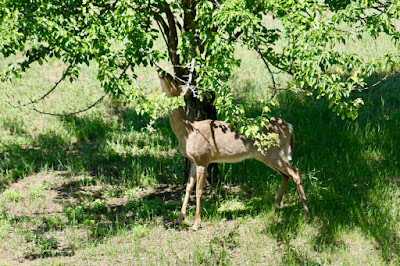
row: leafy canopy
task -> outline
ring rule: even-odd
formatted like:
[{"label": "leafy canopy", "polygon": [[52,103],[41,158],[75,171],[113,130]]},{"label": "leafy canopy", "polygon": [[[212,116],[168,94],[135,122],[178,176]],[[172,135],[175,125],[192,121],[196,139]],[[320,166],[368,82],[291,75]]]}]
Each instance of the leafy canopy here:
[{"label": "leafy canopy", "polygon": [[[176,77],[185,82],[190,81],[195,95],[201,99],[212,93],[216,96],[215,104],[220,115],[228,121],[236,123],[241,132],[253,136],[257,135],[258,128],[267,122],[265,115],[269,110],[267,105],[262,115],[249,122],[244,116],[244,107],[234,103],[227,84],[234,68],[241,64],[233,52],[239,44],[259,53],[261,63],[292,75],[293,79],[288,88],[305,91],[312,97],[327,97],[332,109],[343,117],[356,118],[358,110],[363,103],[362,99],[350,97],[351,93],[367,87],[366,78],[375,73],[391,73],[399,63],[399,49],[371,61],[366,60],[356,54],[336,49],[338,45],[368,36],[376,38],[383,34],[388,35],[396,45],[400,39],[399,27],[400,1],[338,1],[334,0],[316,1],[272,0],[268,1],[234,0],[182,0],[178,1],[146,0],[1,0],[0,5],[0,51],[5,58],[15,54],[23,54],[23,59],[10,64],[0,72],[3,81],[19,78],[35,62],[42,64],[53,57],[60,58],[67,66],[61,79],[73,80],[78,77],[83,64],[95,64],[97,68],[97,77],[105,91],[115,97],[124,97],[137,103],[137,111],[148,112],[155,118],[183,102],[169,100],[154,94],[146,94],[138,87],[132,86],[137,66],[154,65],[166,60],[172,63]],[[274,28],[265,24],[266,15],[280,21],[282,28]],[[155,47],[154,42],[160,38],[164,38],[166,46],[162,48]],[[274,81],[272,87],[277,89]]]}]

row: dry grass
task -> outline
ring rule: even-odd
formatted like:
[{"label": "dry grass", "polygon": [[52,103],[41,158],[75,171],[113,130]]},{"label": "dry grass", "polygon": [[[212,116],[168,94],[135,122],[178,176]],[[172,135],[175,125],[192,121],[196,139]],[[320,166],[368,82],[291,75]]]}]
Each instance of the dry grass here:
[{"label": "dry grass", "polygon": [[[21,199],[15,202],[2,196],[3,212],[7,213],[7,220],[12,224],[12,228],[0,246],[0,260],[3,264],[56,265],[110,265],[121,264],[125,265],[172,264],[222,264],[267,265],[285,264],[289,262],[323,264],[385,264],[380,255],[379,248],[373,238],[366,236],[361,230],[341,231],[334,242],[325,244],[316,242],[320,237],[318,228],[301,220],[297,222],[294,236],[280,235],[279,225],[284,226],[287,217],[271,212],[261,216],[251,217],[244,216],[233,220],[228,219],[206,221],[197,234],[180,227],[175,229],[170,221],[164,221],[162,213],[152,219],[142,222],[130,222],[111,234],[104,232],[104,237],[96,238],[93,234],[93,227],[109,222],[106,217],[129,203],[126,196],[115,197],[102,193],[108,189],[106,184],[84,185],[91,182],[87,176],[70,176],[68,172],[57,171],[34,174],[12,184],[7,189],[22,193]],[[84,206],[92,210],[98,201],[104,201],[105,209],[96,215],[105,216],[95,223],[83,226],[86,220],[76,224],[71,222],[65,212],[67,206]],[[136,198],[137,201],[159,198],[166,202],[178,200],[183,191],[177,187],[165,184],[146,192],[142,191]],[[38,184],[45,184],[45,194],[36,198],[31,197],[28,190]]]}]

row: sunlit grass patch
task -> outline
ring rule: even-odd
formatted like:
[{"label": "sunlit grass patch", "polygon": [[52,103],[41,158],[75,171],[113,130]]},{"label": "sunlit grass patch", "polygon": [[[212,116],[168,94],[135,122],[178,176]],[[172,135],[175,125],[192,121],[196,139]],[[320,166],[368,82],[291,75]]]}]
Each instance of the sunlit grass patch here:
[{"label": "sunlit grass patch", "polygon": [[146,225],[140,225],[140,224],[132,227],[129,233],[132,237],[136,239],[139,238],[146,236],[148,236],[150,234],[150,230],[148,226]]},{"label": "sunlit grass patch", "polygon": [[13,189],[6,189],[2,194],[5,199],[12,202],[18,202],[22,200],[25,197],[23,193],[20,191]]},{"label": "sunlit grass patch", "polygon": [[249,209],[249,207],[247,206],[242,202],[237,199],[231,199],[233,200],[226,201],[219,206],[218,208],[218,212],[222,213],[225,212],[238,212],[243,211]]},{"label": "sunlit grass patch", "polygon": [[10,222],[6,219],[0,219],[0,239],[3,239],[7,237],[9,233],[12,229],[12,226]]},{"label": "sunlit grass patch", "polygon": [[138,199],[141,195],[142,194],[146,191],[149,191],[145,189],[140,187],[133,187],[135,188],[131,188],[124,191],[124,195],[130,200]]},{"label": "sunlit grass patch", "polygon": [[31,198],[34,199],[42,197],[44,197],[46,192],[47,187],[46,186],[44,183],[38,183],[33,185],[28,189],[28,193]]},{"label": "sunlit grass patch", "polygon": [[345,248],[336,250],[330,259],[332,263],[340,261],[341,263],[355,265],[386,265],[385,261],[380,257],[380,253],[376,242],[370,237],[362,233],[359,229],[355,229],[350,232],[343,232],[340,236],[340,240],[342,241]]}]

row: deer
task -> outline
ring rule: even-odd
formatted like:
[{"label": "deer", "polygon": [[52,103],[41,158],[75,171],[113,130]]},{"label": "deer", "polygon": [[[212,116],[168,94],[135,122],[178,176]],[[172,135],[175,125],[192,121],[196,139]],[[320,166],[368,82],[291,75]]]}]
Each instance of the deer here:
[{"label": "deer", "polygon": [[[182,155],[191,161],[191,166],[185,194],[177,224],[183,224],[191,226],[190,230],[197,231],[201,224],[201,198],[206,180],[207,166],[211,163],[234,163],[253,158],[262,162],[280,174],[282,182],[273,206],[277,209],[281,207],[282,198],[290,178],[294,181],[297,187],[305,217],[308,213],[306,198],[301,181],[300,171],[289,162],[292,158],[292,152],[294,144],[294,139],[293,126],[282,119],[272,117],[269,122],[268,126],[263,129],[263,134],[274,133],[278,135],[276,145],[272,145],[263,152],[260,152],[253,139],[249,138],[234,131],[229,123],[217,120],[208,120],[194,121],[188,117],[183,107],[181,106],[169,112],[169,119],[171,127],[178,140],[178,148]],[[162,89],[168,97],[177,97],[183,93],[183,86],[168,73],[164,71],[159,71],[159,77]],[[190,195],[195,183],[196,183],[196,210],[195,219],[193,224],[187,221],[185,217]]]}]

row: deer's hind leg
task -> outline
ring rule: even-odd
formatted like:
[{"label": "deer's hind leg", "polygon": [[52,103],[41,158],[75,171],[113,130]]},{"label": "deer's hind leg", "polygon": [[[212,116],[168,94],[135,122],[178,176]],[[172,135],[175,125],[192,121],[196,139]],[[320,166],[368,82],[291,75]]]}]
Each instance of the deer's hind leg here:
[{"label": "deer's hind leg", "polygon": [[276,208],[280,208],[281,207],[281,203],[283,195],[285,191],[289,180],[289,176],[283,173],[284,172],[279,172],[281,175],[282,180],[280,188],[278,192],[278,194],[274,203],[274,207]]},{"label": "deer's hind leg", "polygon": [[301,181],[300,171],[295,167],[290,164],[287,159],[282,157],[276,158],[272,160],[268,160],[266,157],[256,158],[273,169],[281,173],[282,179],[282,183],[275,202],[274,205],[275,207],[281,203],[282,197],[287,185],[287,181],[290,177],[296,183],[302,206],[304,215],[308,215],[308,209],[306,201],[307,201]]},{"label": "deer's hind leg", "polygon": [[286,170],[287,168],[287,173],[293,180],[296,183],[298,191],[300,198],[301,203],[303,208],[303,213],[305,216],[308,215],[307,199],[306,198],[303,187],[301,181],[301,177],[300,172],[297,168],[293,166],[289,163],[287,162]]}]

